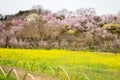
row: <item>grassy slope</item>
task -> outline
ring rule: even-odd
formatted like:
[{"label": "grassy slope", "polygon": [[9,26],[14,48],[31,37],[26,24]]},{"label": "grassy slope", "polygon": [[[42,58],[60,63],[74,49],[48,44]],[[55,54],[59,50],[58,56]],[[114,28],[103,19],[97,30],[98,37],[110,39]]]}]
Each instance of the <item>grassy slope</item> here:
[{"label": "grassy slope", "polygon": [[0,80],[15,80],[15,79],[11,77],[7,78],[4,78],[2,74],[0,74]]},{"label": "grassy slope", "polygon": [[[9,49],[0,49],[0,59],[1,59],[4,61],[0,64],[5,65],[21,67],[24,62],[30,62],[30,64],[36,63],[40,64],[40,65],[42,69],[45,65],[49,65],[55,69],[56,72],[58,66],[62,66],[66,69],[70,76],[71,76],[72,80],[74,80],[73,77],[74,77],[79,73],[85,73],[90,79],[91,80],[120,80],[120,76],[119,78],[120,72],[120,62],[119,64],[120,58],[120,54],[116,54],[106,53],[107,54],[96,52],[92,52],[78,51],[74,51],[56,50],[33,50]],[[86,80],[82,77],[81,75],[81,79],[84,80]],[[36,67],[34,67],[34,71],[36,71]],[[15,62],[18,61],[18,62],[16,65]],[[46,72],[48,72],[47,70]],[[27,66],[26,67],[27,69]]]}]

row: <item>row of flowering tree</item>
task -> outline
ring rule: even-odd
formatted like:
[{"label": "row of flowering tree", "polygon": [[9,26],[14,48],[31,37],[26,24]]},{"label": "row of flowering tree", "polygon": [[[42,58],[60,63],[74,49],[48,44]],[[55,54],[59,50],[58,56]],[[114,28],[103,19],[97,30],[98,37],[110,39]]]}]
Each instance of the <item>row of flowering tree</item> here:
[{"label": "row of flowering tree", "polygon": [[[43,48],[48,49],[53,48],[68,49],[73,50],[90,49],[102,51],[119,51],[120,47],[120,14],[114,15],[111,14],[99,16],[95,15],[94,9],[92,8],[88,9],[81,9],[77,10],[77,13],[80,15],[68,15],[57,13],[53,13],[49,12],[47,13],[38,12],[40,13],[34,11],[26,14],[24,13],[18,17],[12,17],[11,19],[5,20],[1,20],[0,23],[0,47],[20,48]],[[63,12],[65,13],[65,9]],[[88,14],[87,12],[88,10]]]}]

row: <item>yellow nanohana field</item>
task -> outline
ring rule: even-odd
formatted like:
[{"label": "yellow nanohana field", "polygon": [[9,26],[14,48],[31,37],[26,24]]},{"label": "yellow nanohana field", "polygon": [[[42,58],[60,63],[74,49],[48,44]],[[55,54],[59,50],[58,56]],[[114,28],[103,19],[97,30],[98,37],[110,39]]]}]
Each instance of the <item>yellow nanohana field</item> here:
[{"label": "yellow nanohana field", "polygon": [[[117,80],[119,78],[120,68],[120,54],[108,53],[101,52],[97,52],[79,51],[75,51],[59,50],[55,49],[47,50],[35,49],[37,50],[27,49],[2,49],[1,47],[0,52],[0,64],[4,66],[10,66],[23,68],[23,64],[29,63],[30,65],[38,63],[43,69],[45,65],[49,65],[50,66],[54,69],[57,70],[58,66],[63,66],[68,72],[71,76],[76,76],[79,72],[83,72],[84,73],[92,80],[111,80],[115,79]],[[27,69],[27,66],[26,67]]]},{"label": "yellow nanohana field", "polygon": [[23,62],[27,61],[32,62],[40,62],[40,64],[42,60],[43,61],[47,63],[47,61],[49,65],[51,61],[54,61],[55,65],[56,63],[60,63],[57,65],[66,64],[64,63],[79,64],[88,65],[92,64],[90,65],[100,64],[105,65],[107,67],[112,69],[120,67],[120,62],[119,64],[120,58],[120,54],[103,53],[99,52],[95,52],[75,51],[58,50],[55,49],[51,50],[30,50],[14,49],[0,49],[0,59],[4,59],[5,61],[5,59],[12,60],[18,60]]}]

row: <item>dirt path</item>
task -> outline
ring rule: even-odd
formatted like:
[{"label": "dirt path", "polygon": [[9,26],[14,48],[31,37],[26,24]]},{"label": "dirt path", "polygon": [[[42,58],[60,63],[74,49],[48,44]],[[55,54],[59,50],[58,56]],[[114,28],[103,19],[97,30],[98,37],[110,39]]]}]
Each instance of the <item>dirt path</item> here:
[{"label": "dirt path", "polygon": [[[61,79],[53,78],[52,76],[46,75],[44,74],[40,75],[30,72],[24,70],[19,68],[12,67],[8,67],[4,66],[4,67],[2,65],[3,70],[4,69],[5,73],[8,73],[11,69],[15,69],[17,73],[20,80],[24,80],[23,79],[26,73],[29,73],[34,77],[34,80],[59,80]],[[25,80],[33,80],[33,79],[31,79],[28,75]],[[15,77],[15,76],[12,71],[12,74],[9,74],[13,77]]]}]

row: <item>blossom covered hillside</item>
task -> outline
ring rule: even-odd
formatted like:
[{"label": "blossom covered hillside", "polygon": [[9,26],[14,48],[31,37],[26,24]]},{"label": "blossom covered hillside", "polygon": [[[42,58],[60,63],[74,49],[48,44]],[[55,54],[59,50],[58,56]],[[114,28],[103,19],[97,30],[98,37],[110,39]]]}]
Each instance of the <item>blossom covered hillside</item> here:
[{"label": "blossom covered hillside", "polygon": [[2,19],[1,17],[0,24],[0,47],[19,48],[43,48],[47,49],[56,48],[62,49],[77,50],[89,50],[104,51],[108,51],[119,52],[120,50],[120,14],[114,15],[110,14],[108,15],[98,16],[94,14],[94,16],[91,12],[89,15],[61,15],[57,13],[53,13],[45,11],[40,13],[34,11],[32,12],[26,11],[28,12],[20,12],[20,14],[14,15],[11,17],[6,18],[8,19]]}]

